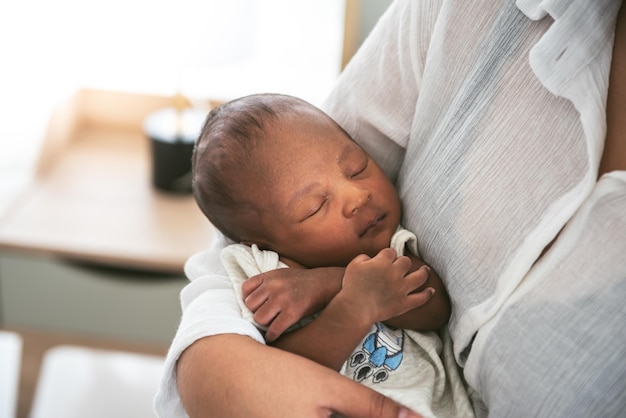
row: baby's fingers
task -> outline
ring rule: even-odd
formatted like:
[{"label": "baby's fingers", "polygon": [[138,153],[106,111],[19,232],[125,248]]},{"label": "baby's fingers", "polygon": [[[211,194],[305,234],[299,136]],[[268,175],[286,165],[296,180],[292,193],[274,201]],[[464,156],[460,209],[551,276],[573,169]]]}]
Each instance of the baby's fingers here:
[{"label": "baby's fingers", "polygon": [[279,337],[292,325],[297,322],[298,318],[294,318],[287,314],[282,311],[271,323],[268,328],[265,334],[265,338],[266,342],[271,343]]},{"label": "baby's fingers", "polygon": [[411,309],[417,308],[425,304],[432,298],[435,293],[435,288],[429,287],[425,289],[417,292],[412,293],[407,296],[407,300],[409,304]]},{"label": "baby's fingers", "polygon": [[408,285],[410,289],[410,293],[416,292],[420,287],[427,283],[429,277],[430,269],[427,265],[423,265],[417,270],[411,273],[407,274],[404,278],[405,281]]},{"label": "baby's fingers", "polygon": [[398,256],[392,263],[395,267],[405,272],[409,271],[410,266],[411,268],[411,263],[412,263],[410,258],[406,256]]},{"label": "baby's fingers", "polygon": [[242,287],[242,291],[245,305],[250,311],[255,312],[268,301],[269,296],[266,291],[256,289],[246,296],[243,290],[243,285]]},{"label": "baby's fingers", "polygon": [[263,283],[262,275],[257,275],[249,278],[243,282],[242,287],[242,296],[244,300],[255,290]]},{"label": "baby's fingers", "polygon": [[254,313],[253,317],[255,322],[260,325],[265,326],[271,323],[281,311],[280,307],[277,305],[272,303],[266,302],[261,305]]}]

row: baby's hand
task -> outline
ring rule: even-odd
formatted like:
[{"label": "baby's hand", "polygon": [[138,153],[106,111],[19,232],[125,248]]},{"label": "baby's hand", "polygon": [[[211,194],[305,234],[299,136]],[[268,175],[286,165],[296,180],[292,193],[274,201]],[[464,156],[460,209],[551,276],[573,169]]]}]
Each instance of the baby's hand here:
[{"label": "baby's hand", "polygon": [[345,299],[352,300],[361,310],[363,319],[372,323],[386,320],[404,313],[420,306],[428,302],[434,293],[434,289],[429,287],[419,292],[415,291],[428,280],[428,267],[424,266],[414,272],[407,274],[412,264],[410,259],[405,256],[398,257],[394,249],[387,248],[382,250],[373,258],[363,255],[356,256],[346,268],[341,291],[342,296],[350,295]]},{"label": "baby's hand", "polygon": [[328,267],[311,269],[289,268],[274,270],[251,277],[243,283],[242,290],[245,305],[254,313],[254,320],[260,325],[269,325],[265,335],[266,341],[271,342],[280,336],[284,331],[304,317],[311,315],[320,310],[336,295],[340,288],[344,270],[343,268]]}]

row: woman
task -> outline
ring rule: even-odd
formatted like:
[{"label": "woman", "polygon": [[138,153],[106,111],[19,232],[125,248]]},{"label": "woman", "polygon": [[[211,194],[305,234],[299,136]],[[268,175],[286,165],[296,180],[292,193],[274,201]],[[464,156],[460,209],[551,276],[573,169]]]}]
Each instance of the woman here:
[{"label": "woman", "polygon": [[[587,2],[519,0],[517,5],[486,1],[463,2],[441,1],[395,1],[342,75],[325,108],[368,152],[397,184],[403,203],[403,224],[418,236],[420,254],[439,272],[451,296],[453,311],[449,326],[457,359],[471,388],[477,392],[476,408],[479,416],[616,416],[626,408],[625,337],[623,327],[626,267],[625,217],[626,209],[626,21],[619,1],[601,0]],[[347,416],[397,416],[408,413],[396,404],[306,360],[259,344],[260,336],[240,319],[234,294],[220,277],[218,247],[189,261],[187,271],[192,282],[182,293],[184,315],[168,359],[170,370],[157,398],[157,410],[168,416],[186,412],[191,416],[327,416],[334,412]]]}]

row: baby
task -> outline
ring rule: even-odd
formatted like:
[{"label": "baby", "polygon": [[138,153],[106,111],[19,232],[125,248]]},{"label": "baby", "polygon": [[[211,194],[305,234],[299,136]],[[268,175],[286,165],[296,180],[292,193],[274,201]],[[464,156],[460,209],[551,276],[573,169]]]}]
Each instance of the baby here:
[{"label": "baby", "polygon": [[416,236],[400,227],[401,203],[396,189],[376,163],[343,129],[321,110],[300,99],[279,94],[262,94],[244,97],[224,104],[210,112],[195,148],[193,158],[193,191],[198,205],[214,226],[237,244],[227,247],[221,256],[239,297],[243,314],[262,330],[269,344],[309,358],[369,386],[426,416],[464,417],[474,415],[453,358],[449,339],[444,331],[442,340],[436,331],[446,325],[450,312],[449,300],[440,278],[418,257]]}]

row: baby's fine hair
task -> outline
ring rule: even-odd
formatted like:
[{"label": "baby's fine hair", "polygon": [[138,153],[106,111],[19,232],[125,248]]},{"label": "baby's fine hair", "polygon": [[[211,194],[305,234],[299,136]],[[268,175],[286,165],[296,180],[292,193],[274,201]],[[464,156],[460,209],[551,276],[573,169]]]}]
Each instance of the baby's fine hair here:
[{"label": "baby's fine hair", "polygon": [[259,209],[237,189],[233,176],[253,167],[256,159],[255,152],[262,141],[268,137],[271,124],[291,115],[297,114],[304,108],[309,109],[314,107],[305,101],[291,96],[276,94],[255,94],[230,101],[212,110],[207,117],[195,146],[192,158],[192,187],[194,199],[201,210],[211,223],[225,235],[236,242],[242,240],[237,231],[241,226],[234,225],[233,216],[238,213],[258,213]]}]

